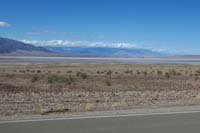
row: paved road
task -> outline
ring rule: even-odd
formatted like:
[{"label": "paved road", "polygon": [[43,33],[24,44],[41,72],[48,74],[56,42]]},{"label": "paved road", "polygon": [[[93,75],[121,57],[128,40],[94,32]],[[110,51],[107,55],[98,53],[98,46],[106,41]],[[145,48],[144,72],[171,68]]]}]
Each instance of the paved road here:
[{"label": "paved road", "polygon": [[136,115],[112,117],[84,118],[57,120],[33,121],[22,122],[18,122],[0,123],[0,133],[134,133],[132,132],[139,133],[195,133],[200,133],[200,113],[183,113],[177,114],[167,114],[145,115]]}]

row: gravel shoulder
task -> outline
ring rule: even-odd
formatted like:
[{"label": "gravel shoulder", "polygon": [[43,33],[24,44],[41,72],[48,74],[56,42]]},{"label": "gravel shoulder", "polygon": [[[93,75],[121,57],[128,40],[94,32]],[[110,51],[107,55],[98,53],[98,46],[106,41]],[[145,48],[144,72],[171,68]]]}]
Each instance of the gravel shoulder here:
[{"label": "gravel shoulder", "polygon": [[138,115],[157,115],[162,114],[187,113],[191,113],[200,112],[200,106],[194,105],[196,106],[183,106],[165,107],[147,107],[124,110],[106,111],[102,111],[84,112],[64,113],[56,113],[48,115],[22,115],[24,114],[9,116],[5,116],[1,118],[0,123],[15,122],[37,121],[53,120],[74,119],[95,118],[108,117],[110,117],[127,116]]}]

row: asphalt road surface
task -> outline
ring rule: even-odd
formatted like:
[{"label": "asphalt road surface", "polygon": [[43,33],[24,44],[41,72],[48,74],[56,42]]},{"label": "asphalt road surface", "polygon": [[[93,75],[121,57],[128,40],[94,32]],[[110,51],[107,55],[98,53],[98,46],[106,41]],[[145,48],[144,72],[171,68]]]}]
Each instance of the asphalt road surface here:
[{"label": "asphalt road surface", "polygon": [[138,115],[114,116],[98,117],[76,118],[68,119],[46,120],[28,121],[2,122],[0,125],[0,133],[200,133],[200,112],[192,112],[190,113],[180,113],[160,114]]}]

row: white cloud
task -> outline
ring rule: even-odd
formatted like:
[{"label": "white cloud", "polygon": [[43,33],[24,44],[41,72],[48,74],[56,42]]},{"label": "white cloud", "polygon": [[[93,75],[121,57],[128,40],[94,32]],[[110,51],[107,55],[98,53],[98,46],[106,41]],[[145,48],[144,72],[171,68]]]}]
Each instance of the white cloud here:
[{"label": "white cloud", "polygon": [[38,46],[60,46],[77,47],[102,47],[119,48],[136,48],[136,45],[132,43],[113,43],[101,42],[97,42],[81,41],[77,41],[61,40],[51,40],[47,41],[33,40],[22,40],[23,42],[31,44]]},{"label": "white cloud", "polygon": [[151,47],[143,47],[139,46],[134,43],[128,43],[120,42],[122,43],[105,42],[98,42],[82,41],[77,41],[61,40],[47,40],[43,41],[39,40],[21,40],[22,42],[35,45],[36,46],[55,46],[72,47],[100,47],[104,48],[102,47],[109,48],[122,48],[137,49],[137,48],[139,49],[150,50],[159,52],[166,51],[163,49]]},{"label": "white cloud", "polygon": [[9,27],[11,25],[9,23],[0,21],[0,27]]}]

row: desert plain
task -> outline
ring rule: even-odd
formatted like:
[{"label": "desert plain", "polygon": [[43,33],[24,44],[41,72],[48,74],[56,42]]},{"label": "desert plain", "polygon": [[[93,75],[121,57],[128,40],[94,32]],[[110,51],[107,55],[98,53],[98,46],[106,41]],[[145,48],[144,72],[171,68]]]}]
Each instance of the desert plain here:
[{"label": "desert plain", "polygon": [[27,116],[45,116],[57,114],[68,114],[84,112],[107,111],[125,110],[142,108],[161,107],[188,106],[200,105],[200,65],[162,64],[134,64],[112,63],[0,63],[0,119],[3,120],[8,117]]}]

